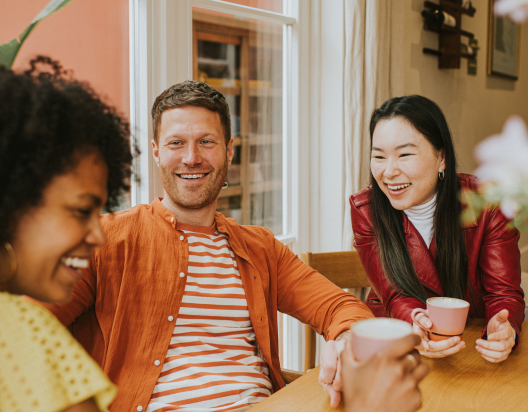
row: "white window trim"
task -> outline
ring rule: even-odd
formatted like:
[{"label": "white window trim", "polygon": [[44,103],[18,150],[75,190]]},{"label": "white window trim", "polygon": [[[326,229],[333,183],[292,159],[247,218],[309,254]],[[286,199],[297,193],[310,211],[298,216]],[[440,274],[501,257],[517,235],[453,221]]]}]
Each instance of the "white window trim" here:
[{"label": "white window trim", "polygon": [[188,1],[170,0],[130,0],[130,13],[131,17],[130,34],[131,47],[130,52],[131,70],[130,74],[131,88],[131,127],[141,153],[135,162],[135,170],[139,173],[140,181],[132,191],[132,205],[148,204],[157,196],[162,196],[163,192],[156,165],[153,161],[151,143],[153,137],[150,110],[156,97],[171,85],[192,78],[191,9]]},{"label": "white window trim", "polygon": [[274,23],[291,25],[296,24],[296,19],[287,15],[260,9],[257,9],[220,0],[190,0],[193,6],[231,14],[240,17],[252,18]]}]

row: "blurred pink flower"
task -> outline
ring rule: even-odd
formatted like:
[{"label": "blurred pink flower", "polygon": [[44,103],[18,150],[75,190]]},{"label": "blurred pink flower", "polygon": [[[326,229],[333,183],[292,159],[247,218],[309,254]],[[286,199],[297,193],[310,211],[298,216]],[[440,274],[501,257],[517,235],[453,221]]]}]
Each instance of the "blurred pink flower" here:
[{"label": "blurred pink flower", "polygon": [[513,20],[518,23],[522,23],[528,19],[528,0],[500,0],[495,3],[495,9],[494,7],[495,14],[502,16],[507,15]]},{"label": "blurred pink flower", "polygon": [[505,216],[513,219],[522,207],[528,207],[526,203],[528,195],[528,132],[524,121],[518,116],[512,116],[506,122],[501,134],[491,136],[476,146],[475,156],[480,164],[479,168],[475,171],[475,175],[485,182],[484,196],[487,201],[501,205],[501,209]]}]

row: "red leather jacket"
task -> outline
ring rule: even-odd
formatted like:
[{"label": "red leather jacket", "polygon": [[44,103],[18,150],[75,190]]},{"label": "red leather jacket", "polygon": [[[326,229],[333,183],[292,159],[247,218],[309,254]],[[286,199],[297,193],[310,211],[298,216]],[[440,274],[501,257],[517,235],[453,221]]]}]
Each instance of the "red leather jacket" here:
[{"label": "red leather jacket", "polygon": [[[520,255],[518,245],[519,233],[517,229],[507,229],[508,221],[498,208],[488,208],[476,219],[463,225],[468,261],[468,288],[465,299],[470,303],[469,317],[486,318],[487,321],[502,309],[509,309],[509,320],[519,336],[525,309],[524,294],[520,286],[521,280]],[[372,288],[366,303],[376,316],[389,316],[411,322],[410,312],[417,307],[425,308],[425,305],[415,298],[403,296],[391,287],[384,276],[371,218],[371,186],[350,197],[352,223],[354,235],[354,246],[358,252]],[[408,219],[406,215],[401,212],[407,247],[415,267],[418,278],[430,297],[443,296],[443,290],[434,263],[435,243],[434,238],[429,250],[420,234]],[[459,174],[463,197],[467,196],[469,191],[478,191],[477,178],[466,174]]]}]

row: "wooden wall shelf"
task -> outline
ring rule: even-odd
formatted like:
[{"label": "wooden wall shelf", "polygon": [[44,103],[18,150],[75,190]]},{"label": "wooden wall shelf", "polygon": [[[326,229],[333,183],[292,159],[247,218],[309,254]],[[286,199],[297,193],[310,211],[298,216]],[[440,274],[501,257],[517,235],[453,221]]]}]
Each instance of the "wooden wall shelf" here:
[{"label": "wooden wall shelf", "polygon": [[458,12],[458,13],[467,15],[471,17],[473,17],[476,11],[477,10],[473,8],[471,9],[467,9],[463,8],[460,4],[460,2],[447,1],[443,1],[441,0],[441,6],[445,8],[447,11]]},{"label": "wooden wall shelf", "polygon": [[462,15],[466,15],[473,17],[476,11],[474,8],[470,9],[464,9],[461,5],[459,0],[440,0],[439,4],[433,3],[429,1],[424,1],[424,7],[428,8],[432,5],[437,6],[454,17],[456,21],[456,26],[454,27],[443,25],[439,28],[429,26],[424,23],[424,30],[431,31],[438,33],[439,44],[437,53],[433,53],[431,49],[424,48],[423,52],[426,54],[436,54],[438,57],[438,67],[441,69],[460,69],[460,58],[472,58],[475,56],[461,51],[461,37],[463,36],[472,39],[474,38],[474,34],[470,32],[466,31],[461,28],[461,20]]}]

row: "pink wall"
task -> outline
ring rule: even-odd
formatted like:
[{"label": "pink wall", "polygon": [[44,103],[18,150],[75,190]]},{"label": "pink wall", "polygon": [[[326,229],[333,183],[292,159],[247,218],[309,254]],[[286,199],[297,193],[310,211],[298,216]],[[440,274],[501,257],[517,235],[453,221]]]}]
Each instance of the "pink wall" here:
[{"label": "pink wall", "polygon": [[[64,67],[73,70],[75,78],[88,81],[97,92],[110,104],[129,117],[129,69],[128,0],[73,0],[67,6],[40,22],[23,45],[14,65],[15,70],[27,68],[30,59],[38,54],[44,54],[60,61]],[[3,1],[0,17],[0,43],[6,42],[19,35],[50,0],[19,0],[17,1]]]}]

